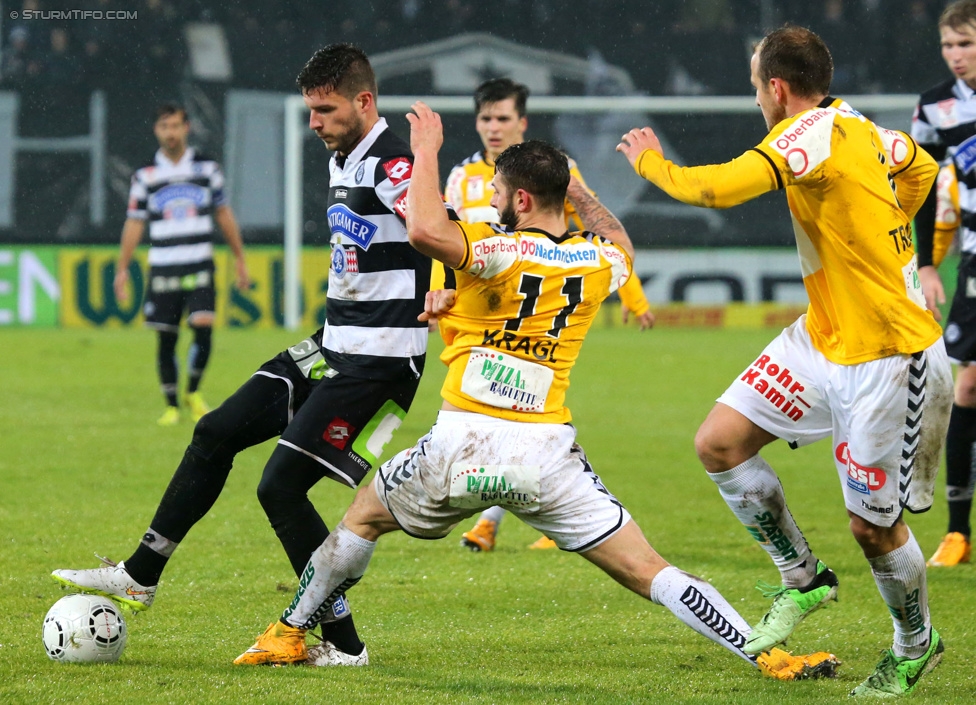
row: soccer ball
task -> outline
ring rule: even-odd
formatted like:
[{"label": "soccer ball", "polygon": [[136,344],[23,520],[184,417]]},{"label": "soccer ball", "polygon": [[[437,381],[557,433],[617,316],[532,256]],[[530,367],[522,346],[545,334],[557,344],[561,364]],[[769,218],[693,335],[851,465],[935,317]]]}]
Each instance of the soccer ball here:
[{"label": "soccer ball", "polygon": [[75,663],[96,662],[113,662],[119,659],[126,645],[127,629],[118,607],[108,598],[94,595],[74,594],[62,598],[51,607],[44,619],[42,638],[48,657],[54,661]]}]

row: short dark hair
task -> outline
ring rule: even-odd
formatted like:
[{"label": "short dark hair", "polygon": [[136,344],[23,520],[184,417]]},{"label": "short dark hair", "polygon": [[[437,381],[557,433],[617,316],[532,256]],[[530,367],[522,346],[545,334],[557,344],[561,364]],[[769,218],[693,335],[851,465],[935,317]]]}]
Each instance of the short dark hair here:
[{"label": "short dark hair", "polygon": [[767,34],[758,45],[758,77],[766,84],[773,78],[778,78],[788,83],[792,92],[805,99],[828,95],[833,75],[833,62],[829,51],[822,39],[812,31],[803,27],[788,24]]},{"label": "short dark hair", "polygon": [[503,177],[507,185],[513,190],[523,189],[535,197],[541,210],[563,210],[570,178],[569,164],[567,155],[552,145],[540,140],[530,140],[509,147],[495,159],[495,172]]},{"label": "short dark hair", "polygon": [[497,78],[488,80],[479,85],[475,92],[474,97],[476,113],[480,112],[483,105],[494,103],[510,98],[514,99],[516,110],[520,118],[526,115],[526,106],[529,90],[525,85],[517,83],[509,78]]},{"label": "short dark hair", "polygon": [[188,115],[183,105],[175,102],[166,102],[157,106],[154,112],[154,123],[171,115],[182,114],[184,123],[188,122]]},{"label": "short dark hair", "polygon": [[326,92],[336,91],[349,99],[364,91],[377,95],[377,87],[375,75],[366,54],[357,46],[347,43],[335,43],[327,46],[315,52],[298,74],[296,82],[303,94],[320,89]]},{"label": "short dark hair", "polygon": [[958,30],[968,25],[976,25],[976,0],[959,0],[947,6],[942,13],[939,19],[938,27],[948,27],[954,30]]}]

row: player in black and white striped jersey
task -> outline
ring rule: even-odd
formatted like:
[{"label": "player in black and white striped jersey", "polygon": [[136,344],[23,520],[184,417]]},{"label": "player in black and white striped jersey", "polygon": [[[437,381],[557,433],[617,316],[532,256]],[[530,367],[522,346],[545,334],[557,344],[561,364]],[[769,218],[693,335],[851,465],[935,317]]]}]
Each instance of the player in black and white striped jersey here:
[{"label": "player in black and white striped jersey", "polygon": [[[958,240],[961,252],[956,292],[943,330],[948,357],[957,362],[953,403],[946,442],[946,489],[949,518],[947,533],[927,564],[932,567],[950,567],[970,562],[971,544],[970,517],[976,480],[976,358],[976,1],[964,0],[950,4],[939,19],[939,29],[942,54],[953,77],[922,93],[912,121],[912,137],[940,163],[953,165],[958,182],[959,220]],[[944,289],[933,259],[937,214],[938,190],[934,187],[915,218],[919,275],[928,308],[940,320],[939,304],[945,301]]]},{"label": "player in black and white striped jersey", "polygon": [[[71,588],[102,593],[137,610],[151,606],[159,580],[168,560],[190,529],[209,511],[220,494],[237,452],[280,435],[257,490],[259,498],[296,574],[300,577],[313,551],[329,536],[329,530],[307,497],[308,490],[325,476],[355,488],[375,465],[412,402],[426,361],[427,324],[416,319],[423,312],[430,279],[431,260],[410,247],[403,219],[413,159],[407,144],[392,134],[376,109],[376,80],[365,53],[350,44],[334,44],[317,51],[299,74],[298,83],[311,113],[309,125],[335,155],[331,162],[328,210],[333,250],[324,328],[271,359],[217,409],[203,417],[145,535],[133,555],[117,565],[89,570],[56,570],[52,577]],[[369,657],[354,625],[347,601],[340,596],[322,625],[322,643],[308,649],[308,663],[316,665],[366,665]]]},{"label": "player in black and white striped jersey", "polygon": [[245,289],[249,284],[240,232],[224,192],[224,178],[218,163],[188,146],[189,122],[184,108],[175,104],[164,104],[157,109],[154,132],[160,146],[151,164],[136,171],[132,177],[126,221],[123,230],[114,286],[116,297],[123,301],[128,298],[129,268],[133,253],[142,238],[148,220],[151,245],[148,258],[150,268],[144,307],[146,325],[156,330],[158,335],[157,368],[167,408],[158,423],[169,426],[179,422],[176,348],[181,320],[185,312],[195,338],[188,355],[187,403],[193,420],[198,421],[209,409],[197,389],[210,356],[215,306],[213,243],[214,222],[218,224],[234,255],[237,286]]}]

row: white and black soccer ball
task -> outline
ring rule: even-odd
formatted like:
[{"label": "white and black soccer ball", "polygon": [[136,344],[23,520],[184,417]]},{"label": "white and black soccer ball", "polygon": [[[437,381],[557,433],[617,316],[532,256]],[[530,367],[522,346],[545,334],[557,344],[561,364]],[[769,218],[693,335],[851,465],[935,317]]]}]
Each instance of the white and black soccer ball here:
[{"label": "white and black soccer ball", "polygon": [[94,595],[74,594],[62,598],[51,607],[44,619],[42,637],[45,650],[50,659],[61,662],[79,663],[96,662],[116,662],[124,650],[127,637],[127,628],[118,606],[108,598]]}]

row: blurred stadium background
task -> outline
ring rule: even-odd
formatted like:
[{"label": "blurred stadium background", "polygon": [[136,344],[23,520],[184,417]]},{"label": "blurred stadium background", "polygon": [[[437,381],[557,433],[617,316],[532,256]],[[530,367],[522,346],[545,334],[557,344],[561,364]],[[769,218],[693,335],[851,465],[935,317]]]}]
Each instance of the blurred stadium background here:
[{"label": "blurred stadium background", "polygon": [[[374,0],[370,2],[207,2],[203,0],[84,1],[73,3],[27,0],[0,5],[0,324],[67,325],[131,325],[139,321],[138,301],[122,308],[110,293],[113,255],[124,217],[130,175],[153,155],[152,110],[162,100],[176,100],[187,105],[193,128],[191,143],[223,162],[235,213],[251,248],[256,286],[251,292],[232,292],[221,280],[224,325],[280,325],[284,204],[283,147],[285,97],[296,94],[294,76],[315,49],[337,40],[357,43],[369,53],[379,76],[379,106],[399,135],[407,136],[404,109],[384,110],[384,97],[401,95],[464,96],[485,78],[505,75],[530,85],[529,135],[554,141],[577,159],[588,182],[625,223],[640,251],[636,267],[651,302],[658,306],[679,302],[720,307],[676,316],[665,306],[662,323],[727,325],[726,302],[767,303],[781,307],[742,319],[749,325],[780,325],[804,304],[788,211],[780,193],[728,211],[706,211],[678,205],[638,178],[612,149],[624,130],[651,123],[665,139],[668,157],[690,164],[724,161],[742,152],[766,134],[758,109],[749,105],[748,56],[763,31],[787,21],[808,25],[824,37],[836,60],[833,94],[845,97],[885,126],[907,130],[915,94],[944,77],[935,22],[946,2],[931,0],[678,0],[649,3],[636,0],[495,0]],[[303,232],[311,256],[304,266],[305,316],[314,318],[324,298],[327,254],[313,251],[329,242],[324,210],[329,154],[316,139],[304,143]],[[470,100],[464,112],[447,115],[442,174],[479,147]],[[551,112],[540,109],[546,96],[605,97],[606,112]],[[620,109],[619,98],[671,97],[668,112]],[[732,112],[715,112],[719,96],[739,96]]]}]

